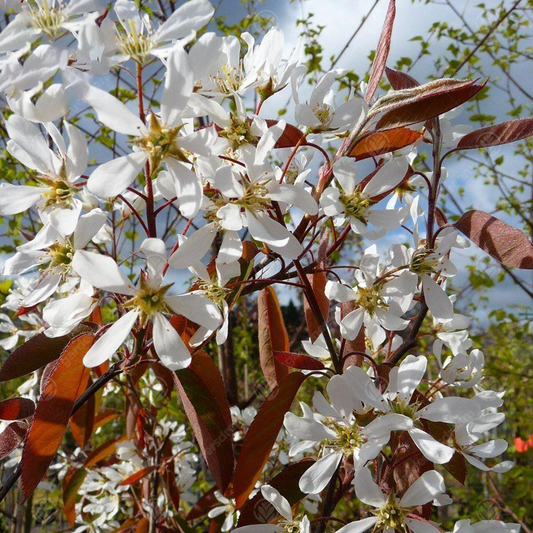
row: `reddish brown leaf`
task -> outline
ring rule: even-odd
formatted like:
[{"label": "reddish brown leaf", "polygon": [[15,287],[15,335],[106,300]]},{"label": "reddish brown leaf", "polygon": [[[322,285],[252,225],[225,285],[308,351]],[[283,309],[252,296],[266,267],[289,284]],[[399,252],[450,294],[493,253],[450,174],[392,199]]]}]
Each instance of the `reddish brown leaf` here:
[{"label": "reddish brown leaf", "polygon": [[76,517],[75,508],[78,492],[88,472],[84,469],[75,470],[71,468],[64,477],[62,486],[63,488],[63,509],[68,522],[73,529]]},{"label": "reddish brown leaf", "polygon": [[388,80],[394,90],[398,90],[409,89],[418,86],[419,84],[414,78],[407,74],[403,72],[390,69],[386,67],[385,70]]},{"label": "reddish brown leaf", "polygon": [[226,406],[219,404],[220,395],[210,390],[209,382],[204,381],[203,377],[192,368],[179,370],[175,374],[175,381],[185,410],[205,460],[220,490],[224,492],[232,479],[234,467],[234,458],[231,422],[227,420]]},{"label": "reddish brown leaf", "polygon": [[289,351],[289,340],[278,299],[274,290],[272,287],[267,287],[260,292],[258,299],[258,324],[259,346],[260,361],[262,370],[267,382],[271,389],[275,388],[283,378],[287,375],[289,371],[286,366],[280,364],[274,357],[274,351],[279,351],[284,352]]},{"label": "reddish brown leaf", "polygon": [[148,533],[150,524],[149,523],[148,519],[144,517],[139,521],[135,530],[136,533]]},{"label": "reddish brown leaf", "polygon": [[[313,274],[309,274],[308,278],[319,306],[322,318],[327,323],[329,313],[330,303],[329,299],[325,296],[325,287],[327,282],[326,273],[324,272],[318,272]],[[322,332],[322,328],[316,318],[314,313],[309,304],[308,299],[304,296],[304,312],[308,330],[309,336],[313,342],[319,337]]]},{"label": "reddish brown leaf", "polygon": [[283,423],[284,416],[289,409],[301,385],[306,378],[302,373],[297,372],[287,375],[269,395],[261,406],[251,425],[245,437],[235,471],[234,482],[234,494],[237,508],[242,507],[247,500],[267,461]]},{"label": "reddish brown leaf", "polygon": [[90,323],[83,323],[76,328],[69,334],[63,337],[51,338],[41,333],[33,337],[10,354],[0,369],[0,381],[7,381],[27,374],[45,366],[59,357],[69,342],[78,335],[89,332],[94,332],[99,327]]},{"label": "reddish brown leaf", "polygon": [[[286,124],[285,128],[283,133],[276,143],[275,148],[290,148],[295,147],[297,143],[301,141],[304,135],[297,127],[290,124]],[[267,119],[266,122],[269,128],[273,126],[279,122],[273,119]]]},{"label": "reddish brown leaf", "polygon": [[324,369],[323,363],[318,360],[304,354],[289,352],[282,352],[274,351],[275,359],[290,368],[305,370],[320,370]]},{"label": "reddish brown leaf", "polygon": [[466,213],[453,225],[458,229],[478,246],[492,257],[508,267],[523,269],[533,269],[533,245],[522,231],[482,211],[473,210]]},{"label": "reddish brown leaf", "polygon": [[33,416],[35,409],[35,405],[32,400],[25,398],[12,398],[0,402],[0,420],[8,420],[8,421],[24,419]]},{"label": "reddish brown leaf", "polygon": [[85,333],[76,337],[66,346],[48,380],[38,401],[35,413],[24,447],[22,457],[22,486],[25,499],[32,493],[45,474],[63,438],[71,413],[74,402],[80,395],[80,387],[85,369],[82,360],[94,341],[94,335],[90,333]]},{"label": "reddish brown leaf", "polygon": [[136,472],[119,483],[119,486],[123,486],[132,485],[143,479],[148,475],[155,470],[155,466],[150,466],[142,469]]},{"label": "reddish brown leaf", "polygon": [[6,427],[0,434],[0,461],[2,460],[14,451],[23,441],[28,429],[28,427],[25,422],[13,422]]},{"label": "reddish brown leaf", "polygon": [[[93,394],[76,412],[72,417],[69,423],[70,430],[74,438],[81,448],[84,448],[93,433],[96,407],[96,399]],[[90,370],[86,368],[80,389],[80,391],[84,392],[90,384]]]},{"label": "reddish brown leaf", "polygon": [[451,460],[443,466],[454,478],[462,484],[465,484],[467,472],[466,461],[463,455],[456,451]]},{"label": "reddish brown leaf", "polygon": [[365,100],[367,104],[371,101],[378,87],[383,74],[389,53],[396,10],[395,0],[390,0],[386,16],[379,41],[376,51],[370,74],[368,85],[365,96]]},{"label": "reddish brown leaf", "polygon": [[479,129],[471,132],[462,137],[457,146],[457,150],[480,148],[495,146],[515,142],[529,137],[533,135],[533,119],[529,118],[509,121]]},{"label": "reddish brown leaf", "polygon": [[[272,479],[268,484],[280,492],[289,502],[292,506],[306,496],[299,488],[299,480],[306,470],[311,467],[315,462],[311,459],[304,459],[288,466]],[[246,502],[240,510],[238,525],[240,527],[247,525],[267,523],[279,515],[270,503],[265,500],[260,491],[255,496]]]},{"label": "reddish brown leaf", "polygon": [[402,127],[427,121],[461,105],[472,98],[484,88],[485,84],[480,84],[473,81],[447,80],[440,80],[440,84],[434,82],[405,91],[400,98],[395,101],[392,95],[391,102],[386,104],[383,108],[384,113],[375,127],[379,131]]},{"label": "reddish brown leaf", "polygon": [[412,144],[423,137],[420,132],[414,131],[408,128],[399,128],[372,133],[362,139],[353,149],[349,155],[357,160],[362,160],[371,157],[375,157],[387,153],[402,149]]}]

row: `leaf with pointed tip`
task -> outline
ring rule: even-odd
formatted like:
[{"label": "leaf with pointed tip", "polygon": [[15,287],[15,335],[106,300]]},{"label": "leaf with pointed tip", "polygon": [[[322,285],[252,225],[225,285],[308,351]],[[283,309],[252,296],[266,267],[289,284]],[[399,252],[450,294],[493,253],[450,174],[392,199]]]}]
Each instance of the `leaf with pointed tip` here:
[{"label": "leaf with pointed tip", "polygon": [[5,420],[10,421],[19,420],[33,416],[35,409],[35,405],[33,401],[27,398],[12,398],[0,402],[0,420]]},{"label": "leaf with pointed tip", "polygon": [[69,335],[55,338],[49,338],[43,333],[38,334],[30,339],[10,354],[0,369],[0,381],[6,381],[23,376],[45,366],[59,357],[69,342],[74,338],[83,333],[94,332],[98,329],[97,325],[88,322],[78,325]]},{"label": "leaf with pointed tip", "polygon": [[267,287],[260,292],[258,299],[258,323],[259,351],[261,368],[268,384],[273,390],[279,383],[289,372],[288,368],[278,362],[274,356],[274,351],[279,351],[284,352],[289,351],[289,340],[288,335],[277,296],[272,287]]},{"label": "leaf with pointed tip", "polygon": [[378,121],[375,127],[376,131],[387,130],[422,123],[458,107],[478,94],[484,88],[485,83],[481,84],[467,80],[436,80],[442,83],[431,82],[406,91],[401,93],[402,97],[394,102],[394,93],[391,94],[391,100],[381,110],[385,112]]},{"label": "leaf with pointed tip", "polygon": [[394,70],[386,67],[385,70],[387,78],[389,82],[394,90],[398,90],[409,89],[418,86],[419,84],[415,79],[406,73],[399,71]]},{"label": "leaf with pointed tip", "polygon": [[521,230],[517,229],[485,212],[476,210],[472,210],[463,214],[454,226],[478,246],[496,260],[509,267],[523,269],[533,269],[533,245],[528,238]]},{"label": "leaf with pointed tip", "polygon": [[527,118],[525,119],[517,119],[479,129],[471,132],[463,136],[457,145],[456,150],[475,149],[501,145],[511,143],[533,136],[533,119]]},{"label": "leaf with pointed tip", "polygon": [[156,467],[154,466],[149,466],[139,470],[133,474],[129,476],[121,482],[120,482],[118,486],[122,486],[133,485],[143,479],[148,475],[154,471]]},{"label": "leaf with pointed tip", "polygon": [[[95,415],[96,407],[96,399],[94,394],[75,412],[69,423],[70,430],[74,438],[80,447],[84,448],[88,442],[94,430]],[[85,390],[91,383],[89,369],[87,369],[83,379],[87,382],[81,385],[81,390]]]},{"label": "leaf with pointed tip", "polygon": [[[185,410],[205,460],[220,490],[224,492],[232,479],[234,468],[233,435],[229,407],[221,381],[220,373],[212,361],[208,356],[202,357],[201,365],[196,353],[190,368],[175,371],[175,382]],[[195,358],[197,362],[195,367]]]},{"label": "leaf with pointed tip", "polygon": [[24,439],[28,429],[28,427],[25,422],[17,422],[10,423],[0,434],[0,461],[12,453],[21,444]]},{"label": "leaf with pointed tip", "polygon": [[263,403],[248,430],[245,437],[235,470],[233,490],[237,509],[241,508],[247,500],[257,481],[269,457],[283,423],[285,413],[288,412],[297,393],[306,376],[298,371],[287,375],[269,395]]},{"label": "leaf with pointed tip", "polygon": [[365,97],[366,104],[370,103],[378,87],[382,77],[389,54],[393,28],[394,21],[396,13],[396,9],[395,0],[390,0],[386,16],[372,65]]},{"label": "leaf with pointed tip", "polygon": [[67,344],[49,377],[40,396],[24,447],[22,457],[22,485],[25,500],[31,495],[45,474],[64,436],[74,403],[83,391],[81,387],[84,373],[86,369],[83,363],[83,358],[94,342],[94,333],[85,333],[76,337]]}]

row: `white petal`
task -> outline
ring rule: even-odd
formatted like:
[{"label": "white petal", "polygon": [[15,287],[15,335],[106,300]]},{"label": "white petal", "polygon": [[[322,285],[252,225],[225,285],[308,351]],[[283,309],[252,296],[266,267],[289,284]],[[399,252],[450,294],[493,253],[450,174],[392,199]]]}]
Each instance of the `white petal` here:
[{"label": "white petal", "polygon": [[106,220],[107,216],[101,209],[95,209],[80,217],[74,235],[74,248],[78,250],[86,246],[98,232],[102,227]]},{"label": "white petal", "polygon": [[275,184],[275,187],[269,187],[270,191],[267,195],[273,200],[283,202],[294,205],[309,215],[316,215],[318,212],[318,206],[316,202],[309,192],[297,185]]},{"label": "white petal", "polygon": [[0,216],[8,216],[24,212],[34,205],[42,196],[47,189],[39,187],[12,185],[13,184],[3,184],[0,188]]},{"label": "white petal", "polygon": [[471,399],[467,398],[450,396],[438,399],[420,410],[417,415],[424,419],[436,422],[442,422],[452,424],[461,424],[475,421],[481,414],[481,409],[478,403]]},{"label": "white petal", "polygon": [[135,311],[130,311],[114,323],[96,342],[84,356],[83,362],[86,367],[91,368],[98,366],[104,362],[111,358],[128,336],[136,321],[139,313]]},{"label": "white petal", "polygon": [[202,205],[203,191],[199,180],[195,174],[188,168],[184,165],[174,160],[169,159],[165,162],[173,179],[174,177],[175,194],[180,212],[185,218],[192,219],[197,215]]},{"label": "white petal", "polygon": [[284,422],[284,426],[290,434],[303,440],[309,441],[320,442],[329,439],[333,436],[327,429],[325,426],[313,418],[299,417],[293,413],[289,412],[285,414]]},{"label": "white petal", "polygon": [[54,274],[50,275],[47,275],[39,281],[33,290],[22,302],[22,306],[27,307],[31,307],[43,301],[50,296],[54,294],[61,280],[61,276],[58,274]]},{"label": "white petal", "polygon": [[356,294],[352,288],[342,283],[334,281],[328,280],[326,284],[325,290],[325,294],[328,299],[333,300],[340,302],[347,302],[352,301],[356,299]]},{"label": "white petal", "polygon": [[235,231],[226,231],[224,234],[217,258],[217,264],[229,264],[237,261],[241,258],[243,251],[243,244],[239,234]]},{"label": "white petal", "polygon": [[158,30],[155,35],[155,39],[157,42],[177,39],[185,37],[191,33],[200,29],[208,23],[214,12],[214,10],[210,2],[206,0],[191,0],[178,8],[172,14]]},{"label": "white petal", "polygon": [[203,258],[209,250],[216,236],[217,232],[216,226],[212,223],[202,227],[193,233],[188,239],[184,241],[169,259],[169,263],[172,268],[179,269],[188,268],[192,266]]},{"label": "white petal", "polygon": [[405,402],[409,401],[414,391],[417,387],[425,374],[427,366],[427,358],[423,356],[418,357],[410,355],[404,359],[399,368],[397,376],[397,386],[400,399]]},{"label": "white petal", "polygon": [[413,428],[408,432],[416,445],[425,457],[435,464],[444,464],[450,461],[454,453],[454,449],[439,442],[426,432],[417,428]]},{"label": "white petal", "polygon": [[407,525],[412,533],[440,533],[440,529],[426,522],[422,522],[422,521],[407,517],[405,520],[406,525]]},{"label": "white petal", "polygon": [[102,290],[132,296],[136,294],[136,290],[133,286],[131,282],[111,257],[92,252],[84,251],[77,251],[74,256],[72,263],[73,270],[83,279],[93,286]]},{"label": "white petal", "polygon": [[335,452],[324,456],[310,467],[301,477],[299,483],[299,487],[301,491],[307,494],[319,494],[328,485],[342,459],[342,453]]},{"label": "white petal", "polygon": [[194,83],[192,67],[188,55],[179,44],[175,44],[167,63],[167,69],[161,103],[161,116],[166,125],[170,126],[174,126],[178,124],[182,111],[186,106],[192,93]]},{"label": "white petal", "polygon": [[377,521],[377,517],[371,517],[349,523],[341,528],[342,529],[337,530],[337,533],[363,533],[367,531],[375,525]]},{"label": "white petal", "polygon": [[453,305],[443,288],[428,275],[422,275],[422,283],[425,301],[434,317],[438,320],[451,320],[454,315]]},{"label": "white petal", "polygon": [[404,157],[397,157],[384,164],[382,168],[378,171],[366,185],[363,191],[371,197],[374,197],[384,193],[396,187],[400,183],[407,173],[408,167],[407,159]]},{"label": "white petal", "polygon": [[357,498],[366,504],[378,508],[384,505],[386,501],[386,497],[373,479],[369,469],[365,468],[357,474],[354,480],[354,485]]},{"label": "white petal", "polygon": [[94,170],[87,182],[87,187],[90,192],[102,198],[112,198],[122,193],[126,188],[130,186],[141,171],[148,158],[148,154],[142,150],[138,152],[133,152],[125,156],[119,157],[101,165]]},{"label": "white petal", "polygon": [[171,370],[182,369],[188,367],[191,361],[191,357],[190,352],[178,333],[164,316],[160,313],[156,313],[153,318],[153,335],[155,351],[163,364]]},{"label": "white petal", "polygon": [[443,478],[441,474],[434,470],[431,470],[423,473],[408,489],[400,500],[399,504],[403,507],[415,507],[426,504],[432,501],[446,490]]},{"label": "white petal", "polygon": [[344,317],[340,323],[341,334],[345,339],[350,340],[355,340],[360,331],[363,323],[365,313],[364,308],[360,307],[355,310],[350,312]]},{"label": "white petal", "polygon": [[222,321],[222,316],[218,307],[211,299],[201,294],[188,293],[183,295],[167,296],[165,300],[168,305],[175,313],[183,316],[199,325],[203,326],[210,330],[214,330],[218,328]]},{"label": "white petal", "polygon": [[263,485],[261,488],[261,493],[266,500],[273,505],[280,515],[284,517],[287,521],[292,521],[292,509],[290,504],[287,499],[280,494],[278,490],[269,485]]},{"label": "white petal", "polygon": [[352,384],[354,395],[364,403],[382,412],[388,412],[389,408],[381,392],[377,388],[365,371],[359,367],[355,366],[350,366],[344,373]]}]

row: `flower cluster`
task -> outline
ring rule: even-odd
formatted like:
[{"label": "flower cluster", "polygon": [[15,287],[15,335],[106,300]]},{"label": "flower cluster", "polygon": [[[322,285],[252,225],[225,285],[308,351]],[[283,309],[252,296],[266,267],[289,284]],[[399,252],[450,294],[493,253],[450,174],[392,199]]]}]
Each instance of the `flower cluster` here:
[{"label": "flower cluster", "polygon": [[[208,515],[222,530],[242,533],[310,533],[317,526],[340,533],[436,533],[443,530],[431,520],[431,506],[451,505],[443,475],[446,465],[452,473],[468,464],[485,472],[506,473],[513,464],[499,459],[508,444],[487,434],[503,423],[503,393],[484,386],[484,353],[474,348],[467,331],[469,320],[455,311],[450,279],[458,272],[453,263],[454,251],[470,245],[436,208],[440,185],[447,175],[440,152],[450,149],[469,131],[438,117],[449,110],[434,103],[446,90],[455,90],[457,106],[476,93],[463,98],[459,88],[478,87],[462,80],[437,80],[428,84],[392,90],[379,99],[363,84],[342,102],[335,83],[345,72],[337,69],[324,73],[309,90],[306,75],[304,41],[286,52],[283,35],[276,27],[258,41],[250,34],[220,37],[207,26],[215,10],[207,0],[190,0],[159,20],[132,0],[118,0],[105,10],[96,0],[28,0],[14,6],[10,24],[0,33],[0,89],[6,94],[5,125],[8,153],[25,171],[0,185],[0,217],[18,217],[22,225],[15,252],[3,265],[3,274],[15,280],[0,317],[6,351],[39,334],[40,341],[77,338],[81,328],[89,328],[95,342],[82,354],[88,392],[108,384],[103,399],[126,393],[127,431],[110,452],[117,461],[94,460],[86,453],[87,440],[64,463],[55,465],[67,485],[75,470],[82,471],[74,512],[77,532],[126,530],[145,519],[165,531],[183,530],[179,522]],[[237,478],[223,485],[228,464],[214,455],[229,441],[229,450],[246,450],[266,418],[246,401],[223,412],[225,396],[220,375],[206,353],[231,336],[230,316],[240,297],[278,283],[301,288],[313,320],[308,320],[309,338],[302,343],[306,355],[273,348],[266,378],[284,382],[275,372],[292,365],[313,381],[312,407],[300,402],[302,417],[290,411],[285,402],[284,428],[273,423],[271,451],[243,489]],[[202,497],[197,479],[203,468],[189,430],[156,411],[176,384],[196,440],[218,487]],[[280,91],[292,94],[292,113],[288,121],[268,118],[262,106]],[[497,521],[458,521],[453,533],[517,532],[517,527]],[[360,502],[360,516],[334,521],[334,500],[351,491]],[[414,170],[419,155],[431,145],[437,166],[431,174]],[[277,484],[272,472],[297,466],[301,469],[292,490],[286,490],[293,475]],[[365,243],[343,266],[334,256],[348,242]],[[416,352],[420,328],[434,341],[426,356]],[[270,510],[251,520],[246,505],[261,502]],[[20,394],[37,401],[39,382],[33,381]],[[231,433],[203,440],[225,422]],[[427,94],[437,110],[422,112]],[[313,276],[323,278],[322,289],[316,289]],[[402,121],[389,115],[403,108]],[[334,307],[331,320],[320,311]],[[52,367],[43,372],[42,391]],[[418,107],[409,120],[407,105]]]}]

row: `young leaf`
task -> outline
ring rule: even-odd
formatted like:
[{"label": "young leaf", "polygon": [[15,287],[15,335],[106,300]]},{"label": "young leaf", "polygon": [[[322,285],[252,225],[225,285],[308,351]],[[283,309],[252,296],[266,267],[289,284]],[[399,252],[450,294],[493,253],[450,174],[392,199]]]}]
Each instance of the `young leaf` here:
[{"label": "young leaf", "polygon": [[375,157],[387,153],[402,149],[414,143],[423,137],[421,133],[407,128],[399,128],[372,133],[360,140],[352,150],[349,155],[357,160],[362,160],[371,157]]},{"label": "young leaf", "polygon": [[64,436],[74,403],[83,391],[81,387],[85,370],[82,359],[94,342],[94,335],[90,333],[85,333],[73,339],[65,348],[44,387],[38,402],[35,413],[24,447],[22,457],[22,485],[25,500],[31,495],[45,474]]},{"label": "young leaf", "polygon": [[395,0],[390,0],[386,16],[372,66],[371,69],[368,85],[365,96],[365,100],[367,104],[371,101],[378,87],[383,74],[389,53],[396,10]]},{"label": "young leaf", "polygon": [[73,529],[76,518],[75,508],[78,492],[85,479],[88,471],[82,468],[77,470],[71,467],[70,467],[63,480],[62,488],[63,502],[63,510],[70,525]]},{"label": "young leaf", "polygon": [[[299,481],[302,475],[314,464],[314,460],[306,458],[296,463],[291,464],[274,477],[268,484],[280,492],[289,502],[293,506],[306,496],[299,488]],[[278,515],[277,511],[265,499],[259,491],[255,496],[246,502],[240,511],[238,526],[241,527],[246,525],[267,523]]]},{"label": "young leaf", "polygon": [[38,369],[43,367],[58,358],[71,340],[77,336],[84,333],[97,331],[98,326],[90,323],[82,323],[69,334],[65,336],[54,338],[49,338],[43,332],[33,337],[10,354],[0,369],[0,381],[6,381],[23,376]]},{"label": "young leaf", "polygon": [[486,85],[467,80],[437,80],[427,84],[389,95],[386,102],[379,107],[379,111],[384,113],[376,124],[376,131],[387,130],[415,124],[427,121],[461,105],[472,98]]},{"label": "young leaf", "polygon": [[[96,399],[94,394],[78,409],[71,419],[69,425],[72,435],[80,447],[84,448],[88,442],[94,430],[94,426],[96,407]],[[87,382],[81,386],[81,390],[85,390],[91,383],[89,369],[87,369],[83,379]]]},{"label": "young leaf", "polygon": [[[329,312],[330,302],[325,294],[325,287],[327,282],[326,273],[324,272],[318,272],[313,274],[308,274],[308,278],[319,306],[322,317],[327,324]],[[313,342],[319,337],[322,332],[322,327],[318,322],[312,309],[308,301],[307,297],[304,297],[304,310],[309,336]]]},{"label": "young leaf", "polygon": [[418,86],[419,84],[414,78],[407,74],[403,72],[394,70],[386,67],[385,70],[387,78],[389,82],[394,90],[398,90],[409,89]]},{"label": "young leaf", "polygon": [[12,398],[0,402],[0,420],[6,420],[10,421],[19,420],[33,416],[35,409],[35,405],[32,400],[25,398]]},{"label": "young leaf", "polygon": [[279,351],[284,352],[289,351],[289,340],[278,299],[272,287],[267,287],[260,292],[258,299],[258,324],[259,346],[260,361],[262,370],[267,382],[271,389],[274,389],[279,383],[290,371],[276,360],[274,356],[274,351]]},{"label": "young leaf", "polygon": [[288,367],[303,370],[320,370],[324,369],[323,363],[318,360],[304,354],[289,352],[281,352],[275,351],[274,354],[277,361]]},{"label": "young leaf", "polygon": [[205,374],[210,372],[213,367],[205,368],[201,371],[192,367],[176,371],[175,376],[175,382],[185,410],[205,460],[220,490],[224,492],[232,479],[234,467],[234,458],[231,422],[227,415],[228,406],[220,403],[221,394],[211,390]]},{"label": "young leaf", "polygon": [[472,210],[463,214],[454,226],[483,250],[499,262],[509,267],[523,269],[533,269],[533,245],[528,238],[521,230],[517,229],[485,212],[476,210]]},{"label": "young leaf", "polygon": [[457,146],[456,150],[460,150],[489,147],[515,142],[529,137],[533,135],[533,119],[529,118],[509,121],[479,129],[471,132],[462,137]]},{"label": "young leaf", "polygon": [[301,385],[306,378],[302,373],[297,372],[287,375],[269,395],[261,406],[246,434],[235,470],[234,483],[234,495],[237,508],[241,508],[247,500],[267,461],[283,423],[285,414],[289,409]]},{"label": "young leaf", "polygon": [[25,422],[13,422],[6,427],[0,434],[0,461],[9,455],[21,444],[24,439],[28,429],[28,427]]},{"label": "young leaf", "polygon": [[139,470],[133,474],[129,476],[121,482],[120,482],[118,486],[122,486],[133,485],[144,478],[155,470],[156,466],[149,466]]}]

